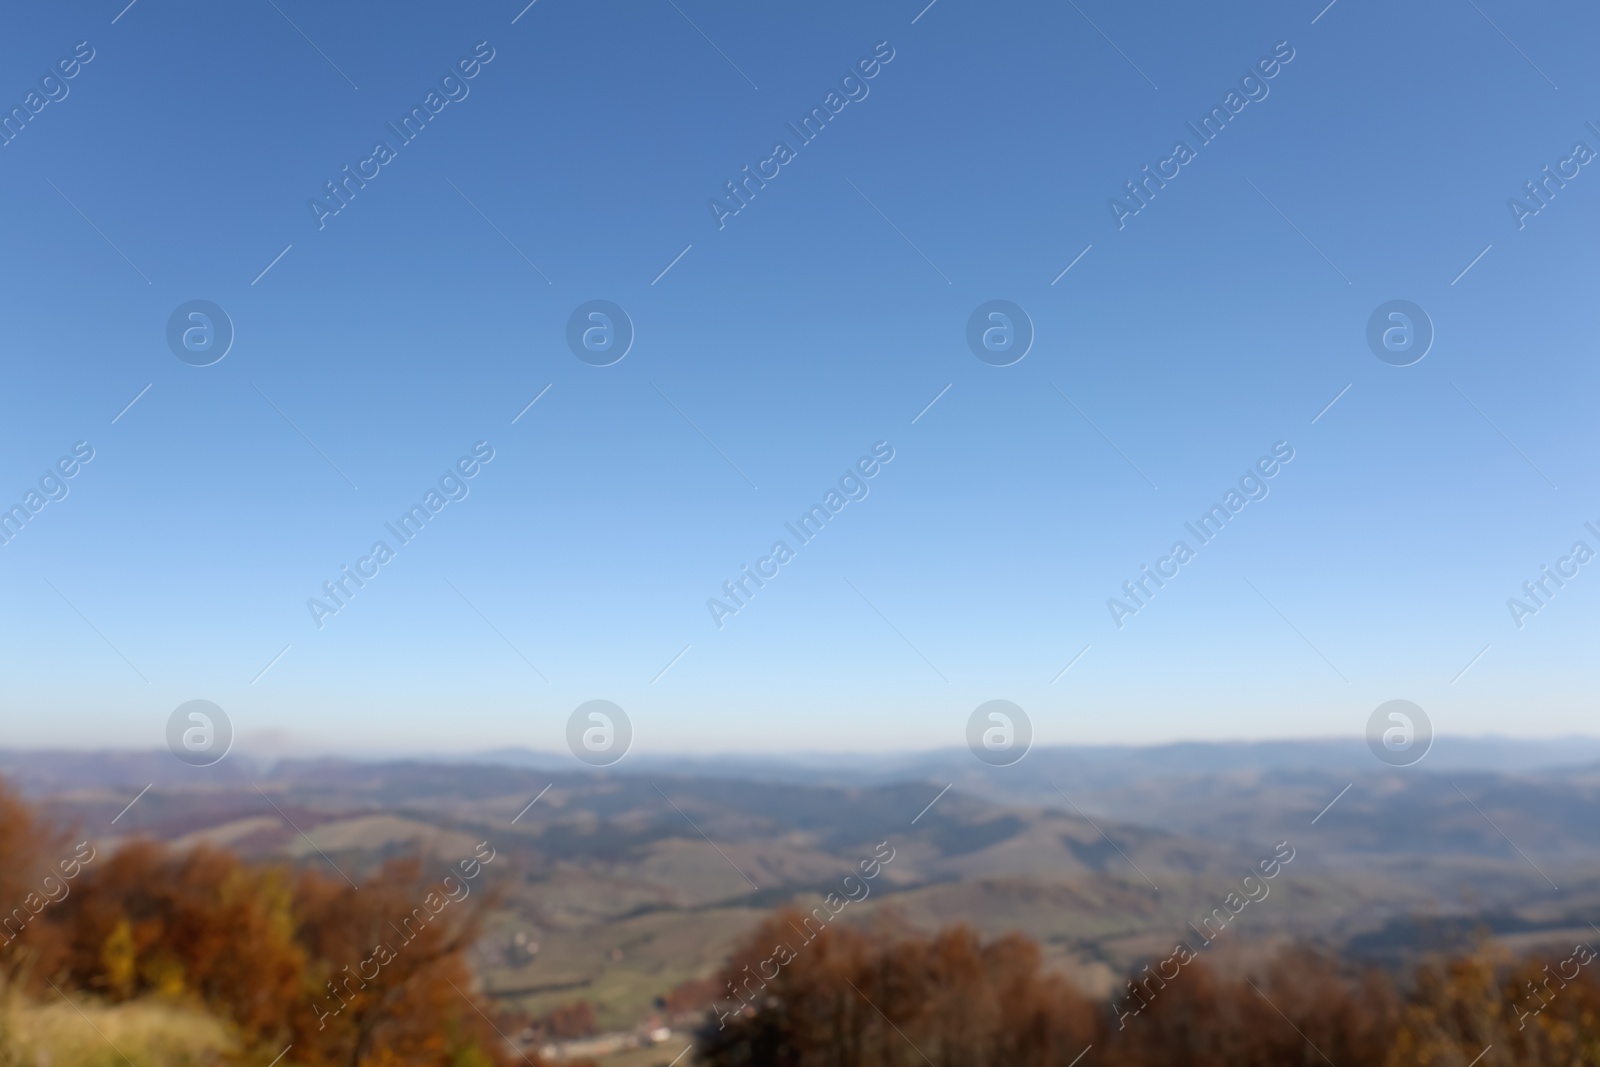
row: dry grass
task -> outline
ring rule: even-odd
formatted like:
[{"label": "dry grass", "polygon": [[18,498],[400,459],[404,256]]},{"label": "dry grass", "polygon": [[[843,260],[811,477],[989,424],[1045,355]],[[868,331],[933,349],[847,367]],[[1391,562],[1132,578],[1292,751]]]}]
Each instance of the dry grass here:
[{"label": "dry grass", "polygon": [[54,1002],[32,1002],[12,996],[0,1005],[0,1067],[139,1067],[209,1067],[229,1059],[237,1049],[224,1023],[199,1009],[168,1002],[146,1000],[111,1006],[96,1003],[79,994],[70,1004],[57,997]]}]

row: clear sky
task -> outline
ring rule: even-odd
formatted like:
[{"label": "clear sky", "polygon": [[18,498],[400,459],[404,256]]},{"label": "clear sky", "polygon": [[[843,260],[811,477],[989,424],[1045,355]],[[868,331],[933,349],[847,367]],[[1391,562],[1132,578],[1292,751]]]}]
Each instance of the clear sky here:
[{"label": "clear sky", "polygon": [[[1218,5],[826,3],[739,10],[698,0],[313,6],[301,0],[97,0],[13,10],[1,38],[4,378],[0,399],[0,504],[24,509],[0,551],[4,744],[160,746],[171,709],[193,698],[217,702],[244,736],[276,730],[332,750],[561,748],[568,713],[591,698],[618,702],[646,752],[869,750],[960,745],[971,709],[994,698],[1024,707],[1042,743],[1358,735],[1379,702],[1415,700],[1443,734],[1593,732],[1600,567],[1572,559],[1574,541],[1600,551],[1594,415],[1600,165],[1599,20],[1591,4],[1440,0],[1397,6],[1354,0]],[[1421,306],[1436,334],[1424,359],[1396,367],[1368,346],[1368,318],[1393,299]],[[223,308],[235,333],[225,359],[195,367],[168,344],[168,319],[193,299]],[[968,318],[993,299],[1022,308],[1035,336],[1020,362],[976,356]],[[568,319],[594,299],[623,308],[634,334],[624,359],[577,358]],[[1282,461],[1208,544],[1186,529],[1278,447]],[[809,544],[787,530],[866,458],[871,478],[846,478],[839,509]],[[1177,570],[1134,614],[1107,605],[1146,565]],[[307,605],[347,566],[375,572],[335,613]],[[441,507],[409,543],[387,529],[433,490]],[[1521,589],[1547,565],[1577,572],[1536,605]],[[777,571],[740,606],[723,592],[746,566]]]}]

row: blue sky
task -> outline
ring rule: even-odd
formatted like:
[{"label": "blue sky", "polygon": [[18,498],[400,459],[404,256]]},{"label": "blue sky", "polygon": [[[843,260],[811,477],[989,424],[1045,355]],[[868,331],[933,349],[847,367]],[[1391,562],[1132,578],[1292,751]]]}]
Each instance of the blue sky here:
[{"label": "blue sky", "polygon": [[[1518,629],[1505,602],[1600,524],[1592,429],[1600,172],[1586,164],[1520,228],[1506,202],[1581,141],[1600,151],[1594,11],[1570,2],[1527,13],[1502,1],[1251,3],[1186,13],[1116,5],[824,4],[738,13],[700,2],[473,4],[454,8],[99,0],[14,13],[0,47],[8,109],[86,40],[94,55],[1,150],[8,389],[0,392],[0,498],[17,503],[80,440],[95,454],[0,552],[7,744],[159,746],[172,708],[202,698],[225,707],[243,737],[280,731],[311,747],[350,751],[560,748],[568,712],[597,697],[629,710],[639,751],[874,750],[958,745],[973,707],[1006,698],[1029,710],[1039,743],[1359,735],[1376,704],[1402,697],[1427,708],[1439,733],[1591,733],[1600,567],[1585,567]],[[1106,606],[1279,441],[1295,456],[1140,612],[1117,626]],[[720,629],[706,605],[880,441],[895,458]],[[495,458],[320,629],[306,605],[481,441]],[[1395,368],[1367,349],[1367,317],[1392,298],[1425,308],[1437,334],[1425,360]],[[167,317],[192,298],[225,308],[237,334],[226,359],[195,368],[167,348]],[[995,368],[967,349],[968,315],[993,298],[1022,306],[1037,334],[1026,359]],[[637,335],[620,363],[591,367],[566,346],[568,316],[595,298],[623,307]],[[1195,156],[1120,229],[1108,201],[1183,139]],[[721,228],[708,202],[782,139],[795,156]],[[383,139],[395,156],[322,227],[308,202]],[[1189,130],[1275,50],[1291,55],[1209,145]],[[476,48],[484,62],[410,144],[388,130]],[[875,52],[891,55],[808,145],[788,130]]]}]

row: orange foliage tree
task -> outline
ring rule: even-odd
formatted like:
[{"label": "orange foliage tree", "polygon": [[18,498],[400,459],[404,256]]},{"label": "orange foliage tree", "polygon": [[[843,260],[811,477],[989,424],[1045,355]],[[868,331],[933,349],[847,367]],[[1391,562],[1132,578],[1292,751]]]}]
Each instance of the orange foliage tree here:
[{"label": "orange foliage tree", "polygon": [[[0,784],[0,902],[14,900],[22,907],[8,940],[0,934],[0,979],[19,977],[23,967],[40,990],[86,991],[113,1003],[148,996],[196,1002],[233,1025],[244,1059],[265,1062],[292,1047],[287,1063],[308,1067],[498,1067],[512,1062],[513,1052],[490,1018],[491,1008],[476,994],[465,954],[479,935],[491,893],[482,875],[493,849],[450,868],[431,868],[418,858],[392,860],[366,876],[360,888],[315,872],[245,862],[227,851],[206,847],[183,849],[137,840],[74,867],[69,887],[53,864],[72,863],[73,851],[24,803]],[[51,894],[47,905],[31,911],[25,904],[40,892]]]},{"label": "orange foliage tree", "polygon": [[306,952],[295,942],[290,886],[283,872],[270,868],[249,868],[231,854],[207,847],[180,852],[152,842],[133,842],[100,860],[80,878],[76,891],[47,915],[54,936],[45,952],[42,974],[68,986],[88,989],[116,1002],[151,993],[169,997],[191,996],[234,1022],[246,1044],[270,1043],[285,1037],[288,1009],[298,996]]},{"label": "orange foliage tree", "polygon": [[1299,947],[1275,956],[1260,973],[1226,977],[1204,959],[1189,963],[1172,980],[1157,984],[1145,976],[1147,1007],[1115,1024],[1105,1046],[1104,1062],[1121,1067],[1184,1067],[1213,1064],[1234,1067],[1280,1067],[1303,1064],[1380,1067],[1391,1044],[1399,1005],[1392,985],[1372,971],[1354,971],[1329,956]]},{"label": "orange foliage tree", "polygon": [[1584,942],[1558,954],[1536,953],[1514,963],[1484,947],[1472,954],[1433,960],[1418,970],[1399,1019],[1386,1067],[1438,1067],[1469,1062],[1492,1044],[1495,1051],[1486,1059],[1529,1067],[1600,1064],[1600,963],[1590,942]]},{"label": "orange foliage tree", "polygon": [[921,1063],[1026,1067],[1064,1064],[1098,1037],[1104,1026],[1101,1010],[1059,976],[1043,972],[1037,945],[1016,934],[985,944],[967,927],[955,927],[928,939],[914,934],[876,935],[837,925],[809,936],[801,912],[781,912],[761,925],[733,956],[722,975],[722,1001],[701,1034],[701,1061],[713,1067],[843,1065],[869,1067]]},{"label": "orange foliage tree", "polygon": [[490,1067],[505,1041],[472,993],[473,980],[464,955],[479,935],[488,897],[458,877],[431,875],[416,858],[389,862],[359,889],[315,875],[303,875],[298,895],[299,941],[311,955],[305,985],[312,995],[297,1002],[291,1015],[298,1057],[304,1063],[356,1067],[365,1064],[439,1064],[454,1067]]},{"label": "orange foliage tree", "polygon": [[417,859],[391,860],[358,888],[311,871],[294,876],[280,867],[247,865],[229,853],[206,847],[180,851],[150,842],[133,842],[116,851],[47,917],[55,937],[47,938],[41,974],[117,1001],[143,996],[194,997],[235,1025],[246,1047],[293,1048],[295,1064],[335,1067],[494,1067],[505,1045],[474,993],[464,954],[480,932],[485,895],[470,903],[466,881],[427,875]]},{"label": "orange foliage tree", "polygon": [[4,781],[0,781],[0,984],[8,981],[38,956],[40,916],[72,888],[66,874],[73,860],[67,837],[44,822]]},{"label": "orange foliage tree", "polygon": [[1164,979],[1143,967],[1113,1000],[1091,1003],[1059,977],[1042,971],[1038,947],[1015,935],[985,943],[961,926],[930,937],[834,926],[815,934],[800,913],[784,912],[765,922],[741,944],[716,980],[715,1004],[700,1035],[701,1062],[711,1067],[882,1067],[926,1064],[935,1067],[1068,1066],[1093,1045],[1084,1067],[1452,1067],[1482,1061],[1500,1067],[1573,1067],[1600,1064],[1600,957],[1589,942],[1514,959],[1481,945],[1476,951],[1430,959],[1396,979],[1306,947],[1287,947],[1257,967],[1196,957]]}]

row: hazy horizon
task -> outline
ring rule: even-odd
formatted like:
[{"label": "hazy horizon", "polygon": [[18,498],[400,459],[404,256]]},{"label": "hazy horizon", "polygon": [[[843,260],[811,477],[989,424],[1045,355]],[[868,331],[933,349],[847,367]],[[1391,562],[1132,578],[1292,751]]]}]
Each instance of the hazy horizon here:
[{"label": "hazy horizon", "polygon": [[[570,765],[570,750],[560,745],[538,748],[522,745],[450,748],[442,746],[403,748],[316,745],[297,737],[272,732],[254,735],[243,733],[236,738],[229,755],[268,761],[280,760],[342,758],[361,763],[396,762],[486,763],[514,766],[530,758],[582,771],[582,765]],[[600,769],[625,769],[628,762],[657,761],[707,762],[722,759],[760,763],[807,765],[841,769],[870,762],[905,761],[947,756],[965,758],[966,747],[958,744],[923,748],[887,748],[793,749],[781,752],[762,748],[740,749],[650,749],[635,745],[624,759]],[[1070,752],[1137,752],[1191,748],[1199,750],[1343,749],[1358,753],[1366,750],[1364,737],[1283,736],[1240,738],[1179,738],[1143,743],[1053,742],[1036,740],[1029,753]],[[1462,748],[1487,753],[1497,744],[1524,751],[1549,751],[1563,744],[1595,747],[1592,753],[1582,748],[1569,759],[1575,765],[1600,761],[1600,734],[1572,733],[1545,737],[1496,734],[1434,736],[1433,751]],[[90,756],[168,755],[165,745],[8,745],[0,746],[0,754],[60,754]],[[1426,761],[1413,765],[1427,770]]]}]

